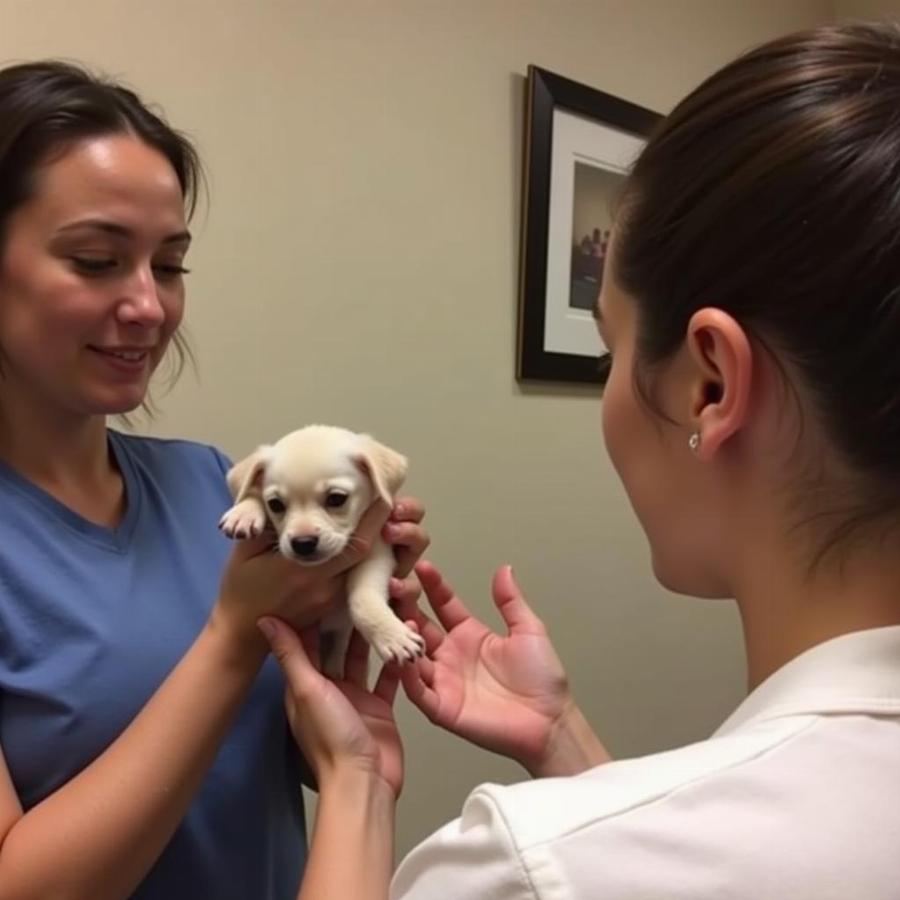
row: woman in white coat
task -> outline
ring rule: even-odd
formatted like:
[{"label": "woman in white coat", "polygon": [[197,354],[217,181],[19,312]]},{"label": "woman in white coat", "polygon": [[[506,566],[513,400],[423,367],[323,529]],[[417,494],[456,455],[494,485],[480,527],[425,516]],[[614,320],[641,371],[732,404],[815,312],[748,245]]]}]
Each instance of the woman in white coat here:
[{"label": "woman in white coat", "polygon": [[[534,779],[518,786],[481,786],[467,799],[461,815],[407,856],[394,877],[390,895],[403,900],[489,900],[771,898],[897,900],[900,827],[900,32],[895,26],[846,24],[791,35],[750,52],[715,74],[676,107],[652,137],[630,175],[619,204],[596,318],[613,360],[602,411],[607,450],[648,538],[658,581],[678,593],[736,599],[743,625],[751,693],[709,740],[662,754],[613,763],[579,712],[551,644],[505,568],[495,577],[494,596],[510,632],[499,637],[475,621],[432,565],[418,566],[437,621],[408,610],[428,640],[428,659],[401,677],[409,696],[437,725],[522,762]],[[320,780],[323,797],[301,898],[383,898],[389,894],[394,803],[402,781],[401,753],[389,707],[399,674],[388,670],[373,693],[364,692],[359,664],[349,663],[345,684],[323,680],[291,630],[268,618],[263,623],[292,686],[292,726]]]}]

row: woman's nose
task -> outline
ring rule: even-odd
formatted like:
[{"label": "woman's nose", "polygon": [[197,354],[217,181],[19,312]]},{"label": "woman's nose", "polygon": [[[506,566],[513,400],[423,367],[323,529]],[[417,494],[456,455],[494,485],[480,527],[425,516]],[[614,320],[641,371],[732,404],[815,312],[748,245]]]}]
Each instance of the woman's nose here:
[{"label": "woman's nose", "polygon": [[152,327],[162,324],[165,318],[165,312],[160,300],[158,284],[151,266],[142,266],[136,270],[127,281],[119,307],[120,317],[127,322]]}]

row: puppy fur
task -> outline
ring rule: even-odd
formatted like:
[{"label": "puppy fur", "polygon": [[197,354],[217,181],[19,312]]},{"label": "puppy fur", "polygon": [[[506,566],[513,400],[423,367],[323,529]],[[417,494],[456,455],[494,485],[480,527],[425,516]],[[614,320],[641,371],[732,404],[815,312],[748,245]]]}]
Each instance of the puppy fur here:
[{"label": "puppy fur", "polygon": [[[367,435],[332,426],[311,425],[288,434],[272,445],[263,445],[228,471],[227,481],[235,502],[218,523],[220,528],[229,538],[244,539],[260,535],[269,522],[277,534],[279,552],[300,565],[319,565],[339,555],[346,548],[362,515],[379,496],[389,507],[405,478],[408,464],[405,457]],[[342,677],[345,653],[354,626],[383,661],[409,662],[424,651],[424,640],[395,616],[388,603],[388,583],[395,565],[392,549],[378,536],[373,543],[370,553],[347,574],[347,605],[338,608],[321,622],[324,672],[334,678]]]}]

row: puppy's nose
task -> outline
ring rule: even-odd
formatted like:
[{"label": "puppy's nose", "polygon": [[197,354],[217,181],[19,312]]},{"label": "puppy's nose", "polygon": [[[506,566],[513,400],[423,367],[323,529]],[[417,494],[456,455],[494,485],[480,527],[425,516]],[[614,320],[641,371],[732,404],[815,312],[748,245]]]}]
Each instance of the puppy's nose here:
[{"label": "puppy's nose", "polygon": [[290,545],[292,550],[297,556],[306,557],[312,555],[316,550],[318,543],[318,536],[305,536],[307,537],[291,538]]}]

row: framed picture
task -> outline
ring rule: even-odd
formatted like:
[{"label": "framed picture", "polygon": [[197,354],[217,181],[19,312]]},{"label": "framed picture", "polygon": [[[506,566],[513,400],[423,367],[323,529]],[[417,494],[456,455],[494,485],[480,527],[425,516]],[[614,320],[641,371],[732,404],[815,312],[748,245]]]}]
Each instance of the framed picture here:
[{"label": "framed picture", "polygon": [[537,67],[529,65],[528,78],[517,363],[517,378],[524,380],[600,383],[604,380],[599,361],[604,351],[594,323],[593,310],[599,293],[611,221],[611,204],[626,174],[645,143],[648,134],[661,117],[650,110]]}]

